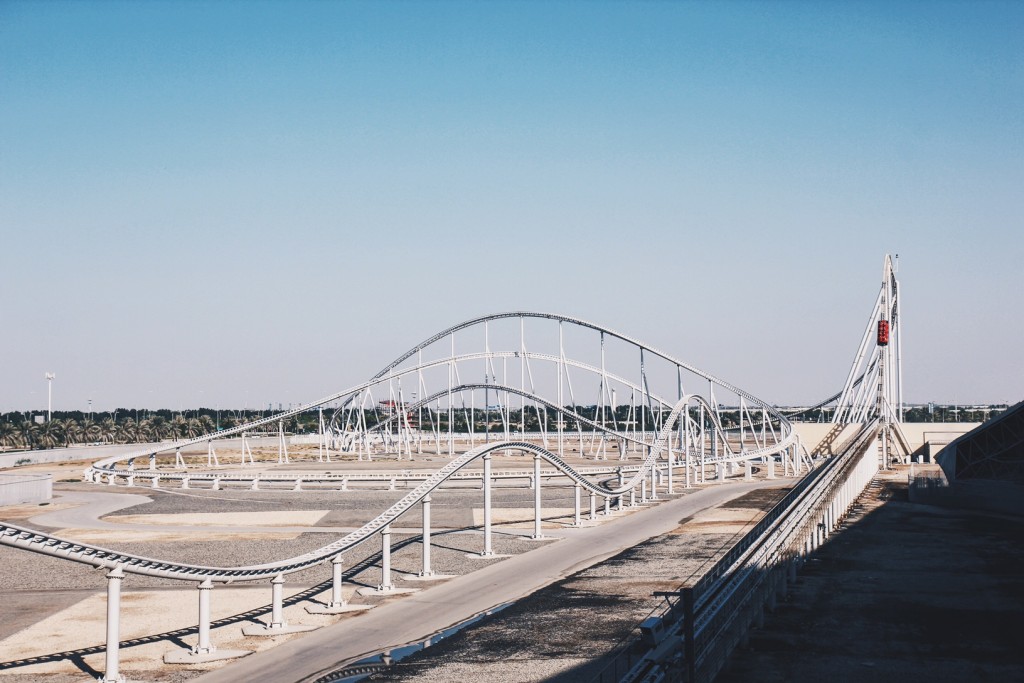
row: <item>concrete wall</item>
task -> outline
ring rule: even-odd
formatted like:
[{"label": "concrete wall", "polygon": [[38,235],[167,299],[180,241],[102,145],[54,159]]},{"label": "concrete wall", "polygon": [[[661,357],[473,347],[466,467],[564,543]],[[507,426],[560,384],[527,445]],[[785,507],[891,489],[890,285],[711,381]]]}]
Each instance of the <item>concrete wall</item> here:
[{"label": "concrete wall", "polygon": [[18,474],[2,473],[0,477],[0,506],[28,503],[36,503],[49,501],[52,496],[52,485],[53,477],[49,474]]},{"label": "concrete wall", "polygon": [[816,423],[809,422],[805,423],[795,422],[793,426],[803,445],[810,454],[834,455],[834,449],[840,445],[846,440],[856,434],[861,425],[851,424],[838,429],[831,423]]},{"label": "concrete wall", "polygon": [[0,454],[0,469],[14,467],[18,464],[34,464],[55,463],[82,460],[97,460],[121,453],[126,453],[140,449],[140,444],[126,444],[120,445],[83,446],[65,448],[23,451]]},{"label": "concrete wall", "polygon": [[[140,451],[157,444],[138,443],[131,444],[84,446],[75,446],[63,448],[13,452],[0,454],[0,469],[16,467],[19,462],[23,465],[68,462],[82,460],[91,462],[116,455]],[[246,439],[251,448],[275,448],[279,439],[276,435],[255,437],[250,435]],[[286,435],[288,445],[317,445],[319,441],[319,434]],[[241,441],[238,437],[218,440],[213,444],[215,448],[240,448]],[[205,453],[207,448],[205,442],[183,449],[182,453]]]},{"label": "concrete wall", "polygon": [[[931,461],[931,455],[938,452],[941,447],[977,427],[979,423],[902,423],[901,427],[916,455],[919,451],[926,456],[926,461]],[[832,433],[833,425],[829,423],[802,423],[792,423],[808,452],[814,453],[820,448],[822,453],[826,455],[832,454],[831,448],[840,444],[855,433],[860,425],[848,425],[839,434]]]}]

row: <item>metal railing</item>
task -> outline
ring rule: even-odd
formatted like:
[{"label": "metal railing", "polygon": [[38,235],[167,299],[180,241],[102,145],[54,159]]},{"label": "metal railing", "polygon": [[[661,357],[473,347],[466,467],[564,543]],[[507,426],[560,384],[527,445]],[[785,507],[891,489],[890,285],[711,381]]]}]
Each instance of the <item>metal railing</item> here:
[{"label": "metal railing", "polygon": [[652,636],[649,630],[644,636],[655,641],[641,656],[636,653],[636,637],[632,638],[613,655],[611,663],[593,680],[608,683],[612,681],[654,683],[667,682],[706,683],[712,680],[763,608],[766,602],[795,571],[797,561],[818,546],[877,470],[877,458],[869,448],[878,435],[877,419],[846,441],[839,455],[829,459],[798,482],[753,528],[693,584],[680,587],[677,591],[660,593],[669,603],[652,620],[661,636]]}]

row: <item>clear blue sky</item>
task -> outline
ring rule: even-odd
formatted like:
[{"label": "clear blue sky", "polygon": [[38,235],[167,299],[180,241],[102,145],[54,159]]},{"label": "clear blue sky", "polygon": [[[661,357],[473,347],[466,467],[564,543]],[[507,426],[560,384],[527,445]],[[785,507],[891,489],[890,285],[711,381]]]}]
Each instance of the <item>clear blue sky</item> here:
[{"label": "clear blue sky", "polygon": [[1024,398],[1024,220],[1024,4],[988,2],[445,3],[7,2],[0,10],[0,411],[46,406],[44,372],[56,372],[55,408],[168,407],[306,401],[359,381],[415,342],[458,320],[505,309],[552,310],[591,319],[645,340],[775,403],[811,402],[841,387],[875,296],[885,252],[901,254],[906,392],[912,401],[1015,401]]}]

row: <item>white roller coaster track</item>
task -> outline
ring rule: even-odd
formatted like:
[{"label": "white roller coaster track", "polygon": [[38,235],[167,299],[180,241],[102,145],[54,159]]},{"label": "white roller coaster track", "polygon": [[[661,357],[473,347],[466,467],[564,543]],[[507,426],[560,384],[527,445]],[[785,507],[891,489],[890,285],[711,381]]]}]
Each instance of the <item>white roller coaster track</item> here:
[{"label": "white roller coaster track", "polygon": [[667,441],[681,412],[689,404],[690,396],[676,404],[639,470],[619,488],[607,488],[594,484],[553,453],[535,444],[522,441],[501,441],[477,447],[453,459],[388,509],[359,529],[334,542],[308,553],[272,563],[237,567],[213,567],[174,563],[115,551],[62,539],[47,534],[6,523],[0,523],[0,543],[100,567],[114,568],[120,565],[125,572],[165,578],[191,581],[207,579],[218,582],[247,581],[285,575],[331,559],[365,541],[375,533],[393,522],[455,473],[473,461],[496,450],[513,449],[534,454],[547,461],[571,480],[585,489],[603,497],[615,497],[631,491],[655,464],[667,445]]},{"label": "white roller coaster track", "polygon": [[[593,474],[575,469],[547,448],[523,439],[503,439],[475,447],[459,455],[428,476],[400,500],[359,529],[316,550],[284,560],[248,566],[220,567],[182,564],[115,551],[63,539],[12,524],[0,523],[0,543],[99,567],[122,568],[125,572],[186,581],[207,580],[218,582],[247,581],[285,575],[334,558],[381,531],[472,462],[498,450],[511,450],[532,454],[553,466],[556,473],[597,496],[611,499],[630,492],[657,466],[670,447],[670,439],[680,420],[692,420],[688,413],[691,405],[703,406],[714,434],[720,439],[724,453],[703,462],[720,463],[767,458],[797,447],[797,439],[786,418],[764,402],[738,388],[626,336],[576,318],[542,313],[513,312],[473,319],[438,333],[400,356],[367,382],[290,410],[212,434],[167,444],[152,445],[138,451],[99,461],[86,471],[88,480],[98,480],[105,475],[112,484],[115,477],[186,478],[204,474],[132,469],[132,460],[246,432],[355,395],[389,377],[402,362],[433,343],[470,326],[505,318],[537,318],[573,324],[613,336],[680,367],[751,402],[779,423],[780,433],[770,445],[765,438],[752,449],[732,450],[716,414],[715,406],[702,396],[687,394],[672,404],[653,442],[609,428],[524,389],[492,383],[464,383],[427,396],[412,404],[412,410],[455,391],[487,389],[520,396],[590,428],[626,442],[638,443],[648,450],[639,467],[617,468],[624,475],[633,470],[617,489],[593,482],[586,476]],[[487,352],[441,359],[402,370],[401,375],[465,359],[510,357],[508,352]],[[547,354],[528,354],[536,359],[559,361],[594,373],[600,369],[588,364]],[[639,385],[600,370],[606,376],[638,389]],[[643,388],[646,395],[666,406],[671,404]]]}]

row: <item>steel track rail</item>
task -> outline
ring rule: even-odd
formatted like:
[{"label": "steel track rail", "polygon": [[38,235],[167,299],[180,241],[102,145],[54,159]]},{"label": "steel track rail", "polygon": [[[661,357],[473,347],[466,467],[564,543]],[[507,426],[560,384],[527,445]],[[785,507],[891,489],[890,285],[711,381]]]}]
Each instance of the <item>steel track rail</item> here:
[{"label": "steel track rail", "polygon": [[496,450],[511,449],[532,453],[548,462],[581,487],[603,497],[616,497],[631,491],[656,464],[666,447],[668,438],[689,399],[685,398],[675,405],[639,470],[616,489],[594,484],[553,453],[535,444],[521,441],[505,441],[479,446],[455,458],[434,473],[400,500],[359,529],[334,542],[302,555],[270,563],[237,567],[218,567],[169,562],[75,542],[8,523],[0,523],[0,544],[17,547],[98,567],[114,568],[120,565],[125,572],[157,577],[191,581],[208,579],[215,582],[249,581],[289,574],[331,559],[337,555],[358,545],[394,521],[457,472],[473,461]]}]

